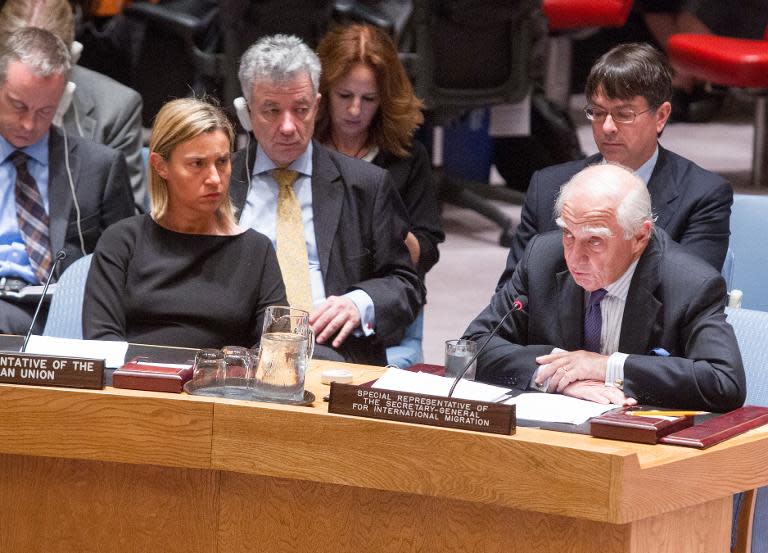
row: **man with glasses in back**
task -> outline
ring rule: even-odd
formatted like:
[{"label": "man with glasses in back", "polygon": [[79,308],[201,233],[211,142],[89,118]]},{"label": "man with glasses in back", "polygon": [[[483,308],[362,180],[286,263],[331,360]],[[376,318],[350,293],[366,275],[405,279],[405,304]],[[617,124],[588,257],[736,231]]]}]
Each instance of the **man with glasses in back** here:
[{"label": "man with glasses in back", "polygon": [[647,44],[620,44],[602,56],[593,66],[588,77],[585,91],[588,103],[584,111],[592,126],[593,136],[600,153],[582,160],[549,167],[535,173],[531,179],[518,228],[497,291],[510,279],[529,241],[537,234],[557,229],[553,208],[560,187],[585,167],[607,161],[620,164],[630,169],[647,184],[651,198],[656,227],[664,229],[668,235],[692,253],[704,259],[718,270],[722,268],[728,246],[730,209],[733,198],[732,187],[722,177],[701,168],[691,161],[665,149],[658,142],[671,113],[672,71],[662,52]]}]

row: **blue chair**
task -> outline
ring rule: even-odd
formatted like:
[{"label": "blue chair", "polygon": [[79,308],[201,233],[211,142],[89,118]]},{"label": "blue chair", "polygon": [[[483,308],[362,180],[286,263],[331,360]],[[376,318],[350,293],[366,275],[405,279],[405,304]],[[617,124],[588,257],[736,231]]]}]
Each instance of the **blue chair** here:
[{"label": "blue chair", "polygon": [[[733,309],[726,309],[727,319],[734,329],[741,353],[746,374],[747,386],[746,404],[764,406],[768,406],[768,312],[745,309]],[[734,503],[734,528],[733,539],[735,543],[734,552],[768,553],[768,487],[736,495]],[[750,521],[752,525],[750,536],[748,533]]]},{"label": "blue chair", "polygon": [[743,308],[768,311],[768,279],[766,279],[766,262],[768,258],[768,243],[762,238],[765,231],[765,222],[768,217],[768,196],[735,194],[730,223],[731,236],[729,246],[739,263],[733,265],[731,288],[743,291]]},{"label": "blue chair", "polygon": [[89,254],[77,260],[66,269],[57,283],[50,306],[47,320],[43,332],[43,336],[82,339],[82,309],[85,285],[91,261],[92,255]]},{"label": "blue chair", "polygon": [[422,347],[423,339],[424,312],[422,308],[416,318],[406,330],[405,334],[400,344],[387,348],[386,352],[388,364],[397,366],[402,369],[406,369],[411,366],[423,362],[423,351]]}]

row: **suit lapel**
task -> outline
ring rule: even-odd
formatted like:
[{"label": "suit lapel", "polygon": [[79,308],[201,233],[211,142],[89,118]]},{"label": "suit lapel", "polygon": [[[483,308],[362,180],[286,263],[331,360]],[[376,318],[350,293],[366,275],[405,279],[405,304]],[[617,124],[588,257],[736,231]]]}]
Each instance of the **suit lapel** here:
[{"label": "suit lapel", "polygon": [[[54,127],[51,127],[49,138],[49,224],[51,245],[54,253],[61,249],[64,245],[69,217],[72,207],[72,194],[68,177],[66,171],[62,131]],[[69,152],[68,160],[73,180],[76,184],[79,171],[79,160],[75,153],[77,146],[68,140]]]},{"label": "suit lapel", "polygon": [[670,163],[667,151],[659,145],[659,152],[657,161],[648,184],[648,188],[652,201],[652,207],[654,212],[657,216],[656,225],[661,228],[666,228],[672,215],[675,211],[675,204],[680,195],[677,180],[672,173],[674,169]]},{"label": "suit lapel", "polygon": [[661,334],[661,328],[657,319],[662,303],[655,297],[654,293],[660,282],[660,263],[663,250],[660,237],[655,232],[648,246],[639,261],[629,287],[621,329],[619,351],[626,353],[646,354]]},{"label": "suit lapel", "polygon": [[313,140],[313,173],[311,181],[314,229],[319,259],[323,275],[327,275],[330,255],[331,250],[339,223],[344,197],[340,173],[327,151],[317,142]]},{"label": "suit lapel", "polygon": [[560,323],[560,332],[563,342],[561,347],[569,351],[582,349],[583,332],[584,290],[575,283],[567,269],[556,275],[558,299],[558,303],[560,307],[559,319]]}]

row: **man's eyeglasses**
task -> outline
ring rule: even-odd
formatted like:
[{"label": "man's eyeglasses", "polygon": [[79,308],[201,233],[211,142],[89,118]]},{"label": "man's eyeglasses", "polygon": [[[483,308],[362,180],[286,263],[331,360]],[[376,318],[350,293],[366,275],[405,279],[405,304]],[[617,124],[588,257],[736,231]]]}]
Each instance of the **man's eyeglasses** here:
[{"label": "man's eyeglasses", "polygon": [[623,108],[613,111],[609,111],[602,108],[591,106],[584,107],[584,112],[588,120],[600,123],[604,122],[609,113],[614,123],[623,124],[630,124],[634,122],[637,116],[652,110],[655,108],[650,107],[640,112],[636,112],[630,108]]}]

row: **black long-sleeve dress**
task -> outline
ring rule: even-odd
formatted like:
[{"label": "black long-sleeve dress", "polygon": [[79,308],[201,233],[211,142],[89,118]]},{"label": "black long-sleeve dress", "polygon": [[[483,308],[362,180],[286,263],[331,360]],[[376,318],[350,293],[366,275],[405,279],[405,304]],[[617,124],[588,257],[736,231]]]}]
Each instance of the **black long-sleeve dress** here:
[{"label": "black long-sleeve dress", "polygon": [[123,220],[107,229],[98,242],[87,279],[83,309],[83,336],[89,339],[122,340],[139,343],[199,348],[229,345],[251,346],[259,341],[265,307],[277,304],[287,305],[285,290],[275,252],[269,240],[263,235],[251,229],[234,236],[197,235],[174,232],[159,225],[146,214]]}]

